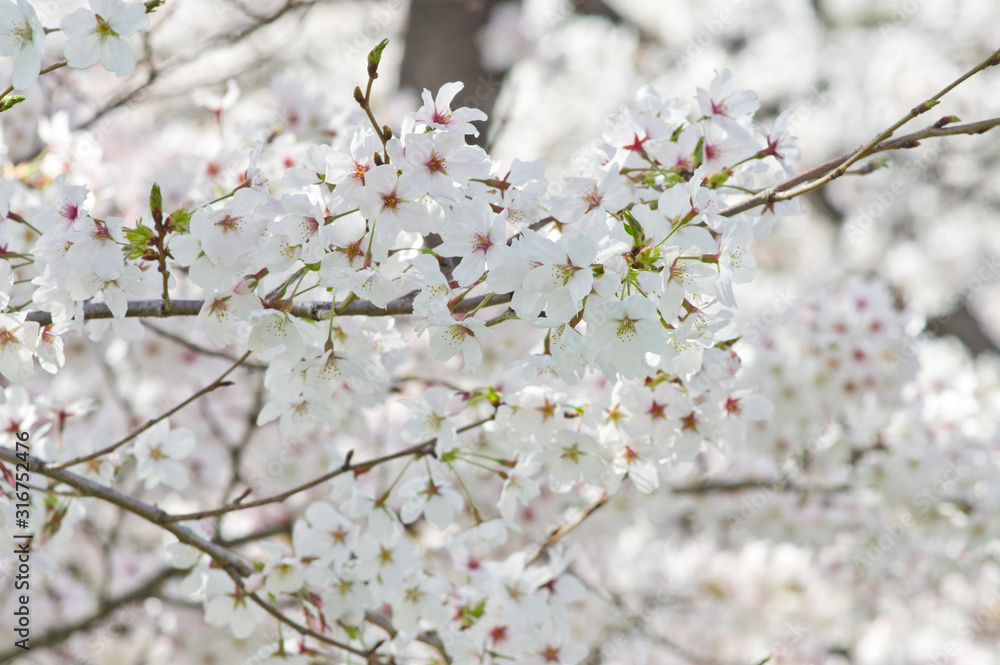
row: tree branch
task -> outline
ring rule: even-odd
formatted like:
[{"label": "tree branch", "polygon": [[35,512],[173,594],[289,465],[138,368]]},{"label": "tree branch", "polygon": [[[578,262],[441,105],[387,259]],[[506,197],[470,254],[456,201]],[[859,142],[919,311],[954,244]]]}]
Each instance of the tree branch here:
[{"label": "tree branch", "polygon": [[[165,300],[160,299],[153,300],[129,301],[125,317],[130,318],[165,318],[177,316],[195,316],[199,314],[204,304],[204,300],[173,300],[171,309],[167,309]],[[353,301],[341,311],[342,303],[337,305],[338,315],[389,316],[413,314],[413,301],[417,293],[416,291],[389,302],[383,309],[368,301]],[[290,310],[290,314],[300,318],[317,321],[328,319],[330,315],[331,301],[296,303]],[[86,302],[84,306],[84,320],[90,320],[114,318],[106,303]],[[454,313],[468,313],[477,307],[486,297],[482,296],[463,300],[450,310]],[[43,326],[52,324],[51,313],[42,311],[32,311],[27,314],[27,320],[36,322]],[[512,299],[512,293],[491,296],[489,306],[509,303]]]},{"label": "tree branch", "polygon": [[[731,205],[718,212],[722,216],[730,217],[756,207],[794,198],[828,183],[833,178],[823,179],[839,169],[854,163],[849,161],[855,153],[847,153],[810,169],[796,176],[770,187],[739,203]],[[984,133],[1000,124],[1000,117],[971,123],[943,127],[931,126],[904,136],[878,144],[869,151],[865,156],[892,150],[915,148],[922,139],[961,135],[975,135]]]},{"label": "tree branch", "polygon": [[[237,500],[219,508],[199,512],[169,516],[167,521],[174,522],[197,520],[283,501],[294,495],[312,488],[347,472],[367,471],[380,464],[396,459],[413,455],[419,456],[430,453],[438,439],[434,438],[393,453],[355,464],[351,463],[353,451],[348,454],[343,465],[336,469],[285,492],[268,498],[244,503]],[[465,432],[495,419],[494,415],[457,429],[458,433]]]},{"label": "tree branch", "polygon": [[852,486],[847,484],[815,485],[800,485],[779,477],[772,479],[748,479],[732,481],[708,481],[687,485],[672,487],[670,491],[677,494],[733,493],[747,490],[767,488],[778,491],[797,492],[836,493],[850,490]]},{"label": "tree branch", "polygon": [[531,557],[526,562],[526,566],[533,564],[553,545],[583,523],[587,518],[608,501],[608,497],[606,493],[602,493],[601,497],[596,501],[585,509],[580,515],[566,525],[559,526],[553,529],[547,539]]},{"label": "tree branch", "polygon": [[[73,473],[63,470],[50,467],[42,460],[29,455],[27,461],[33,471],[74,488],[83,495],[102,499],[165,529],[176,537],[181,542],[204,552],[221,566],[234,568],[244,575],[250,575],[253,571],[242,559],[222,547],[199,536],[187,529],[168,521],[169,514],[158,508],[140,501],[132,497]],[[15,451],[5,446],[0,446],[0,461],[15,464],[24,462]]]},{"label": "tree branch", "polygon": [[244,362],[251,355],[248,351],[212,383],[195,393],[173,408],[165,412],[156,418],[150,420],[144,425],[117,442],[111,445],[87,455],[81,456],[68,461],[50,466],[51,470],[59,470],[95,459],[111,452],[124,445],[159,422],[167,418],[204,395],[215,390],[220,387],[232,385],[232,382],[223,381],[226,377]]},{"label": "tree branch", "polygon": [[[100,601],[96,610],[91,614],[72,623],[55,628],[37,637],[32,637],[30,646],[34,649],[41,649],[58,645],[70,638],[74,633],[85,631],[110,618],[115,611],[122,607],[145,599],[155,593],[168,579],[184,574],[185,570],[174,568],[164,568],[134,589],[118,596]],[[16,648],[0,654],[0,664],[10,662],[22,655],[23,651]]]}]

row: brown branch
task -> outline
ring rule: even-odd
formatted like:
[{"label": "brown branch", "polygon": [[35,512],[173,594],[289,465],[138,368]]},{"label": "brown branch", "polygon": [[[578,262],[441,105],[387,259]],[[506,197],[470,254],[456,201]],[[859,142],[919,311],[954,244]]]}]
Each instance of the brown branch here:
[{"label": "brown branch", "polygon": [[[812,168],[796,176],[768,188],[741,202],[728,206],[717,213],[723,216],[730,217],[759,206],[791,199],[817,188],[812,186],[836,170],[843,168],[854,153],[847,153]],[[933,126],[881,143],[873,148],[865,156],[882,152],[916,147],[922,139],[961,135],[978,135],[1000,125],[1000,117],[966,124],[942,127]],[[802,189],[808,183],[810,188]]]},{"label": "brown branch", "polygon": [[670,491],[676,494],[734,493],[747,490],[768,488],[776,491],[799,492],[836,493],[850,490],[851,486],[847,484],[817,485],[801,485],[793,483],[779,477],[772,479],[749,479],[733,481],[708,481],[687,485],[672,487]]},{"label": "brown branch", "polygon": [[[174,342],[199,354],[207,356],[221,358],[231,362],[237,362],[237,358],[226,353],[200,346],[184,338],[147,321],[142,321],[143,325],[158,335]],[[268,366],[257,363],[249,362],[245,362],[241,365],[246,369],[266,370]]]},{"label": "brown branch", "polygon": [[[204,300],[172,300],[172,309],[168,310],[165,301],[161,299],[130,301],[125,317],[130,318],[165,318],[177,316],[195,316],[199,314],[204,304]],[[341,311],[338,304],[338,315],[383,316],[405,315],[413,313],[413,301],[417,293],[416,291],[389,302],[383,309],[368,301],[353,301]],[[289,313],[300,318],[317,321],[329,318],[332,304],[328,301],[317,301],[294,304]],[[114,318],[106,303],[86,302],[84,306],[84,319],[89,320]],[[485,296],[460,301],[451,311],[455,313],[466,313],[472,311],[484,300]],[[27,320],[36,322],[43,326],[52,323],[51,313],[42,311],[34,311],[27,314]],[[490,306],[508,303],[512,300],[513,293],[490,296]]]},{"label": "brown branch", "polygon": [[891,137],[895,131],[911,120],[928,111],[939,103],[942,97],[970,77],[983,70],[1000,62],[1000,48],[971,69],[926,101],[914,107],[899,120],[888,128],[882,131],[867,143],[851,153],[843,163],[835,169],[821,178],[808,184],[802,185],[783,194],[788,198],[792,198],[821,187],[844,174],[851,165],[871,154],[877,146]]},{"label": "brown branch", "polygon": [[[413,455],[420,456],[430,453],[438,439],[434,438],[393,453],[359,463],[351,463],[352,453],[348,453],[344,463],[341,467],[280,494],[267,498],[245,503],[234,501],[220,508],[192,513],[168,516],[168,521],[173,522],[197,520],[283,501],[289,497],[317,486],[347,472],[367,471],[380,464],[396,459]],[[495,419],[495,415],[458,428],[457,433],[465,432]]]},{"label": "brown branch", "polygon": [[298,623],[270,604],[266,602],[255,593],[249,593],[245,592],[239,572],[227,568],[226,571],[245,595],[250,598],[263,609],[279,621],[287,625],[303,635],[307,635],[326,644],[337,647],[364,658],[366,662],[374,664],[380,662],[372,652],[359,649],[351,645],[326,636]]},{"label": "brown branch", "polygon": [[872,151],[874,153],[892,150],[913,148],[917,146],[919,141],[928,138],[934,138],[961,135],[978,135],[986,132],[1000,124],[1000,118],[992,118],[985,120],[963,124],[940,126],[934,125],[889,141],[883,142]]},{"label": "brown branch", "polygon": [[[452,664],[452,660],[447,651],[442,641],[436,632],[428,631],[417,634],[416,640],[434,648],[438,652],[448,665]],[[370,610],[366,610],[365,615],[365,621],[373,624],[386,631],[392,639],[396,637],[398,631],[392,625],[390,621],[381,615]]]},{"label": "brown branch", "polygon": [[[160,509],[115,490],[68,471],[48,466],[43,460],[29,455],[27,461],[32,471],[72,487],[82,494],[104,500],[163,528],[175,536],[181,542],[204,552],[221,566],[234,568],[244,575],[250,575],[254,571],[244,561],[224,548],[201,537],[189,530],[168,521],[169,515]],[[13,449],[0,445],[0,461],[15,464],[24,462]]]},{"label": "brown branch", "polygon": [[[162,510],[115,490],[70,472],[50,467],[43,460],[29,455],[27,461],[33,471],[74,488],[83,495],[104,500],[161,527],[175,536],[181,542],[205,553],[233,578],[235,583],[243,589],[241,577],[248,577],[254,572],[253,568],[236,555],[218,544],[203,538],[169,520],[170,516]],[[320,641],[364,657],[370,663],[380,663],[370,652],[366,652],[313,631],[288,617],[262,600],[255,594],[248,595],[272,616],[304,635],[310,636]],[[11,464],[26,463],[15,450],[0,445],[0,460]],[[421,634],[417,639],[435,648],[443,648],[440,638],[431,634]]]},{"label": "brown branch", "polygon": [[224,386],[232,385],[232,382],[223,380],[250,356],[250,352],[248,351],[212,383],[197,392],[173,408],[156,417],[117,442],[95,452],[62,463],[51,465],[50,470],[59,470],[98,458],[115,450],[124,445],[159,422],[167,418],[204,395]]},{"label": "brown branch", "polygon": [[578,527],[591,515],[598,509],[607,502],[609,497],[606,493],[602,493],[601,497],[596,501],[585,509],[580,515],[570,522],[564,525],[554,528],[546,540],[535,553],[535,554],[528,559],[525,565],[527,566],[536,562],[549,548]]},{"label": "brown branch", "polygon": [[213,541],[222,546],[228,548],[234,548],[266,538],[282,535],[290,535],[293,527],[291,519],[287,519],[278,523],[241,536],[229,539],[223,538],[217,533]]},{"label": "brown branch", "polygon": [[[31,637],[31,648],[36,649],[43,649],[61,644],[78,632],[85,631],[110,618],[115,611],[122,607],[145,599],[157,592],[164,582],[173,577],[185,574],[185,570],[174,568],[165,568],[132,590],[117,596],[99,601],[97,608],[93,613],[72,623],[57,627],[37,637]],[[16,648],[0,654],[0,664],[10,662],[23,655],[23,650]]]},{"label": "brown branch", "polygon": [[[65,67],[69,62],[65,59],[40,70],[38,76],[41,76],[52,71]],[[15,89],[12,84],[0,91],[0,101]]]}]

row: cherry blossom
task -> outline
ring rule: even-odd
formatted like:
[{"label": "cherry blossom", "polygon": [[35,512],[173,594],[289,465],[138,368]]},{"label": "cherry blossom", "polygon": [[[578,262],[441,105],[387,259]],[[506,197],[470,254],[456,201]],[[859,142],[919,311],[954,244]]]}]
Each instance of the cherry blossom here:
[{"label": "cherry blossom", "polygon": [[229,626],[234,636],[239,639],[246,638],[254,632],[256,626],[267,616],[264,610],[257,605],[221,570],[209,571],[209,581],[206,586],[205,609],[205,621],[211,625],[220,626]]},{"label": "cherry blossom", "polygon": [[24,383],[34,375],[33,358],[38,338],[38,324],[30,321],[25,320],[24,314],[11,313],[13,314],[0,314],[0,373],[9,380],[15,383]]},{"label": "cherry blossom", "polygon": [[83,68],[92,66],[99,60],[105,68],[120,76],[126,76],[134,70],[134,58],[128,45],[123,38],[148,28],[149,22],[144,6],[137,3],[127,3],[120,0],[90,0],[92,10],[78,9],[63,18],[60,27],[70,37],[66,47],[66,55],[70,67]]},{"label": "cherry blossom", "polygon": [[444,241],[438,252],[444,256],[457,256],[462,258],[452,274],[460,286],[467,286],[476,282],[489,267],[494,267],[503,263],[506,250],[506,223],[503,216],[492,211],[488,202],[482,199],[475,199],[461,207],[458,219],[450,221],[440,230]]},{"label": "cherry blossom", "polygon": [[322,502],[317,502],[310,505],[306,511],[303,520],[296,522],[293,532],[293,539],[296,553],[304,557],[316,557],[320,566],[345,563],[358,539],[359,529],[357,525],[341,515],[329,504]]},{"label": "cherry blossom", "polygon": [[45,32],[33,7],[25,0],[17,0],[16,7],[10,0],[5,0],[0,6],[0,56],[15,56],[15,60],[12,84],[15,90],[24,90],[36,79],[41,68],[41,62],[45,49]]},{"label": "cherry blossom", "polygon": [[[988,350],[974,358],[954,340],[936,340],[923,326],[959,302],[990,336],[994,237],[980,229],[974,154],[951,149],[932,154],[940,168],[906,170],[906,197],[871,153],[908,165],[921,150],[868,152],[818,198],[774,201],[836,177],[835,160],[786,182],[800,153],[838,155],[846,136],[873,136],[870,110],[907,86],[868,85],[848,63],[821,72],[838,103],[800,99],[807,76],[786,88],[781,61],[809,72],[808,52],[788,37],[737,44],[732,64],[686,105],[652,70],[622,72],[623,63],[652,62],[686,19],[705,19],[711,7],[677,7],[677,21],[643,21],[642,43],[616,23],[563,15],[554,29],[538,2],[525,2],[515,22],[524,57],[507,76],[485,149],[471,144],[485,113],[457,106],[460,82],[408,98],[389,89],[397,62],[371,51],[368,87],[327,58],[307,58],[316,24],[289,10],[245,31],[213,33],[227,22],[195,6],[154,13],[157,29],[143,42],[150,69],[120,104],[96,77],[55,64],[17,107],[5,97],[0,207],[0,370],[8,382],[0,409],[0,473],[17,494],[20,431],[31,435],[31,500],[0,496],[0,530],[13,535],[26,504],[44,574],[32,581],[40,632],[66,658],[83,658],[105,608],[141,596],[144,612],[105,649],[109,659],[292,662],[315,660],[572,663],[591,657],[613,662],[904,661],[965,621],[975,630],[957,637],[969,660],[990,662],[991,632],[976,618],[999,580],[988,555],[995,543],[998,363]],[[117,73],[133,67],[125,37],[147,26],[155,4],[96,2],[63,18],[69,66],[100,60]],[[5,4],[15,84],[41,68],[42,25],[24,0]],[[888,26],[863,57],[933,77],[961,63],[899,40]],[[989,60],[960,87],[963,117],[989,98]],[[294,18],[294,38],[246,75],[240,47],[264,48]],[[188,113],[192,85],[217,90],[230,74],[243,90]],[[179,62],[164,49],[197,20],[198,37]],[[667,69],[688,80],[713,57],[689,56]],[[739,24],[755,38],[793,16],[776,8],[773,21]],[[961,122],[945,116],[920,141],[930,144]],[[602,122],[587,110],[595,92],[614,112]],[[738,89],[737,79],[753,82],[772,126],[762,129],[757,92]],[[957,260],[970,237],[978,242],[981,262]],[[217,49],[208,68],[201,43],[240,46]],[[184,85],[188,71],[222,75]],[[639,3],[626,0],[622,16],[632,22]],[[492,81],[467,81],[470,99]],[[972,30],[958,54],[983,36]],[[279,73],[294,59],[295,79]]]},{"label": "cherry blossom", "polygon": [[404,402],[413,414],[405,423],[402,436],[405,441],[415,443],[436,439],[435,448],[438,457],[454,447],[457,435],[455,423],[449,417],[449,409],[450,394],[445,389],[438,387],[432,387],[425,391],[421,402],[413,401]]},{"label": "cherry blossom", "polygon": [[183,427],[171,429],[167,421],[161,420],[137,437],[134,448],[134,454],[138,463],[137,468],[139,477],[144,480],[147,489],[152,489],[161,483],[178,490],[185,489],[189,483],[189,476],[186,466],[181,462],[193,452],[196,443],[194,433]]},{"label": "cherry blossom", "polygon": [[450,586],[445,580],[417,574],[414,578],[409,579],[400,586],[395,600],[392,604],[394,617],[400,630],[413,634],[420,630],[433,630],[445,624],[452,613],[446,601]]},{"label": "cherry blossom", "polygon": [[436,360],[445,361],[461,352],[465,370],[471,373],[477,369],[483,358],[479,340],[488,334],[488,330],[483,322],[474,318],[465,318],[460,321],[455,320],[446,310],[435,308],[428,317],[418,325],[418,332],[428,331],[430,349]]},{"label": "cherry blossom", "polygon": [[617,301],[609,301],[588,310],[587,319],[594,324],[593,332],[588,331],[587,341],[588,351],[597,361],[609,376],[619,373],[628,378],[636,377],[643,369],[644,357],[647,352],[658,353],[664,349],[665,333],[657,318],[656,305],[644,296],[634,294]]},{"label": "cherry blossom", "polygon": [[454,98],[465,86],[460,82],[452,82],[444,85],[440,88],[436,97],[432,99],[430,91],[424,89],[422,96],[424,104],[414,115],[415,122],[424,124],[435,129],[443,129],[462,134],[471,134],[478,137],[479,131],[470,123],[476,121],[483,121],[487,119],[485,114],[478,109],[464,108],[452,109],[451,105]]},{"label": "cherry blossom", "polygon": [[463,506],[463,501],[460,494],[446,485],[437,482],[433,477],[415,477],[400,487],[398,495],[404,502],[400,512],[400,518],[404,524],[410,524],[423,514],[430,523],[440,528],[446,528],[454,519],[456,511],[460,511]]},{"label": "cherry blossom", "polygon": [[697,99],[702,114],[709,117],[716,122],[732,136],[737,139],[745,139],[749,137],[749,131],[740,123],[748,118],[759,106],[756,93],[748,90],[732,91],[732,73],[724,68],[721,72],[717,72],[709,90],[698,89]]}]

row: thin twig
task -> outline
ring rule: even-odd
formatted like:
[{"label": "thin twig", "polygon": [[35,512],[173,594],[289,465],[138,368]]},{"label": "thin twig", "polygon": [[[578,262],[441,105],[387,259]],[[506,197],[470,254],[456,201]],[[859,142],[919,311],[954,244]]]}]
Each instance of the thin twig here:
[{"label": "thin twig", "polygon": [[[813,182],[840,167],[847,161],[851,154],[849,153],[828,161],[768,188],[741,202],[727,207],[717,213],[722,216],[730,217],[761,205],[767,205],[795,197],[785,195],[788,191],[804,183]],[[915,148],[922,139],[961,135],[974,135],[981,134],[1000,124],[1000,117],[976,122],[945,127],[932,126],[880,144],[872,150],[871,154],[901,149]]]},{"label": "thin twig", "polygon": [[895,123],[878,134],[866,144],[851,153],[843,163],[835,169],[821,178],[815,181],[788,191],[783,195],[788,198],[792,198],[821,187],[844,174],[851,165],[871,154],[877,146],[891,137],[897,129],[937,105],[942,97],[967,79],[986,68],[997,64],[1000,57],[1000,48],[971,69],[926,101],[914,107]]},{"label": "thin twig", "polygon": [[[233,363],[239,359],[221,351],[205,348],[148,321],[142,321],[143,325],[158,335],[172,341],[197,353],[208,356],[221,358]],[[245,362],[241,365],[247,369],[262,370],[266,370],[267,366],[257,363],[249,362]]]},{"label": "thin twig", "polygon": [[[144,600],[156,592],[169,579],[186,573],[185,570],[169,567],[161,570],[131,590],[120,595],[98,601],[96,611],[71,623],[56,627],[45,633],[31,639],[31,649],[40,649],[55,646],[64,642],[77,632],[87,630],[112,617],[114,612],[124,606]],[[0,664],[10,662],[21,656],[24,650],[15,648],[0,654]]]},{"label": "thin twig", "polygon": [[842,483],[825,485],[820,484],[812,485],[806,485],[796,484],[780,477],[772,479],[749,479],[733,481],[708,481],[687,485],[672,487],[670,491],[676,494],[690,494],[733,493],[748,490],[765,488],[783,492],[820,493],[837,493],[852,490],[852,485]]},{"label": "thin twig", "polygon": [[[438,439],[434,438],[393,453],[359,463],[351,463],[351,454],[349,454],[342,465],[336,469],[305,483],[280,494],[267,498],[245,503],[235,501],[216,509],[170,516],[166,519],[171,522],[198,520],[240,510],[244,510],[282,501],[294,495],[312,488],[347,472],[366,471],[388,461],[410,456],[418,456],[427,454],[433,449]],[[495,415],[456,429],[458,433],[470,430],[494,419]]]},{"label": "thin twig", "polygon": [[[82,494],[104,500],[161,527],[175,536],[181,542],[202,551],[221,566],[233,567],[248,576],[253,572],[252,568],[236,555],[183,527],[167,521],[169,515],[162,510],[109,487],[100,484],[71,472],[47,465],[45,461],[28,455],[27,462],[33,471],[74,488]],[[0,446],[0,460],[11,464],[24,463],[24,459],[18,456],[17,452],[5,446]]]},{"label": "thin twig", "polygon": [[980,134],[1000,124],[1000,120],[994,119],[946,128],[933,126],[892,141],[888,141],[895,131],[911,120],[933,108],[942,97],[967,79],[988,67],[1000,64],[1000,48],[988,57],[926,101],[910,110],[905,116],[858,149],[820,165],[763,191],[744,201],[727,207],[718,213],[723,216],[732,216],[758,206],[792,199],[819,188],[846,173],[850,166],[869,155],[888,150],[914,147],[919,139],[960,134]]},{"label": "thin twig", "polygon": [[578,527],[591,515],[608,501],[608,494],[602,493],[601,497],[589,506],[578,516],[570,522],[564,525],[554,528],[546,540],[533,555],[527,561],[525,565],[530,565],[536,562],[549,548]]},{"label": "thin twig", "polygon": [[[38,75],[41,76],[52,71],[65,67],[68,63],[68,60],[63,60],[40,70]],[[14,90],[13,84],[0,91],[0,101]]]},{"label": "thin twig", "polygon": [[53,470],[59,470],[98,458],[115,450],[124,445],[159,422],[167,418],[202,396],[224,386],[232,385],[232,383],[224,380],[227,376],[242,364],[252,352],[248,351],[212,383],[197,392],[173,408],[154,418],[119,441],[104,448],[87,455],[78,457],[63,463],[53,465],[49,468]]},{"label": "thin twig", "polygon": [[[280,622],[287,625],[303,635],[307,635],[323,643],[340,648],[351,653],[365,658],[366,662],[373,663],[380,662],[373,654],[355,647],[351,645],[326,636],[298,623],[262,599],[258,594],[244,592],[245,596],[251,598],[255,603]],[[243,584],[238,571],[226,570],[241,589]]]}]

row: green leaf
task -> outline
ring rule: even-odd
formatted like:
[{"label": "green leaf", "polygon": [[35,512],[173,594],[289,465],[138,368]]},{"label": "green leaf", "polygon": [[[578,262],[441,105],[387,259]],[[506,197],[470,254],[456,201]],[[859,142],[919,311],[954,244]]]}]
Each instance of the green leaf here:
[{"label": "green leaf", "polygon": [[464,629],[465,628],[471,627],[478,619],[482,617],[485,611],[486,600],[484,599],[472,607],[467,605],[461,608],[461,618]]},{"label": "green leaf", "polygon": [[188,233],[190,221],[194,211],[189,212],[184,207],[172,213],[166,220],[165,227],[168,232],[183,233]]},{"label": "green leaf", "polygon": [[731,174],[731,171],[724,171],[710,175],[706,186],[710,189],[716,189],[727,182]]},{"label": "green leaf", "polygon": [[771,655],[769,654],[768,656],[756,663],[754,664],[757,665],[765,665],[771,659]]},{"label": "green leaf", "polygon": [[142,224],[141,218],[135,228],[125,228],[124,233],[129,245],[129,250],[125,258],[131,260],[138,259],[144,256],[154,241],[154,233],[151,228]]}]

